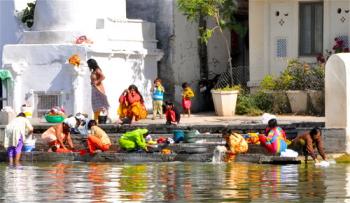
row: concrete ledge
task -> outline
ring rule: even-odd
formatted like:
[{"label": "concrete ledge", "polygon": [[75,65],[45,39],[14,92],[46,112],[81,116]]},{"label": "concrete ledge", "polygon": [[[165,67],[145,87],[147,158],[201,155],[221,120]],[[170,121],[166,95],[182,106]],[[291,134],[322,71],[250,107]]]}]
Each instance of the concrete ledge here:
[{"label": "concrete ledge", "polygon": [[[186,161],[195,162],[212,162],[213,153],[189,154],[178,154],[174,153],[169,155],[165,155],[158,153],[120,153],[106,152],[97,154],[92,156],[88,155],[81,155],[78,153],[65,153],[57,154],[59,153],[37,152],[30,152],[28,153],[24,153],[23,152],[21,162],[52,162],[71,161],[94,162],[123,162],[127,163],[150,162],[171,162],[175,161],[188,162]],[[262,164],[300,164],[300,161],[295,158],[278,157],[274,156],[269,156],[258,154],[241,154],[236,157],[236,162],[246,162]],[[5,162],[7,158],[6,152],[0,152],[0,162]]]}]

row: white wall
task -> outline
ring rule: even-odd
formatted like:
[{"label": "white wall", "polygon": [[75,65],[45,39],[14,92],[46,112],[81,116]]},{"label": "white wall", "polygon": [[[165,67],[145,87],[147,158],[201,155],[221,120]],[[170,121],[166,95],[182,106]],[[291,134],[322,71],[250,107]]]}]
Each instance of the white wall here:
[{"label": "white wall", "polygon": [[[252,86],[258,86],[260,81],[266,74],[279,75],[282,70],[286,67],[288,59],[298,58],[303,61],[310,62],[316,62],[316,57],[299,57],[298,51],[299,47],[299,2],[311,2],[304,0],[249,0],[249,9],[250,57],[250,80],[249,84]],[[331,50],[334,44],[334,38],[340,36],[345,35],[349,37],[350,12],[346,13],[345,10],[349,10],[350,6],[350,1],[342,0],[324,0],[324,43],[323,47],[324,51]],[[286,39],[287,43],[287,57],[276,57],[276,43],[278,39]],[[337,13],[338,7],[342,9],[341,15]],[[282,27],[280,23],[281,19],[284,22]],[[277,10],[281,15],[276,16]],[[341,18],[346,19],[341,23]]]},{"label": "white wall", "polygon": [[[344,36],[344,35],[349,37],[350,13],[350,12],[346,13],[345,11],[350,9],[350,1],[338,0],[325,0],[324,5],[324,50],[328,49],[330,51],[335,43],[334,39],[340,36]],[[338,11],[339,7],[341,9],[341,13],[339,15]]]}]

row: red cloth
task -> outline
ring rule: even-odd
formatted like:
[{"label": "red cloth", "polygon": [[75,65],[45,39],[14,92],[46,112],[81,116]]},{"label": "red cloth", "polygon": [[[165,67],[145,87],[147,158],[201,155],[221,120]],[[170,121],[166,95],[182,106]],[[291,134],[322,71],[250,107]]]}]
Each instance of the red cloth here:
[{"label": "red cloth", "polygon": [[190,109],[191,107],[191,100],[189,99],[183,98],[182,101],[182,105],[184,109]]},{"label": "red cloth", "polygon": [[176,114],[174,110],[169,110],[171,109],[167,110],[165,113],[167,122],[168,121],[169,122],[177,122],[176,119]]},{"label": "red cloth", "polygon": [[274,153],[275,153],[275,150],[273,145],[271,144],[266,144],[267,140],[266,141],[266,136],[264,135],[259,135],[259,140],[261,145],[265,147],[269,152]]},{"label": "red cloth", "polygon": [[103,151],[107,151],[108,150],[110,146],[109,144],[105,145],[103,145],[101,139],[95,136],[91,135],[89,136],[88,137],[88,143],[87,141],[89,152],[92,153],[96,150],[99,149]]},{"label": "red cloth", "polygon": [[161,137],[157,139],[157,143],[159,144],[162,143],[166,143],[166,138],[162,137]]},{"label": "red cloth", "polygon": [[56,153],[69,153],[73,151],[71,150],[62,148],[58,148],[56,151]]}]

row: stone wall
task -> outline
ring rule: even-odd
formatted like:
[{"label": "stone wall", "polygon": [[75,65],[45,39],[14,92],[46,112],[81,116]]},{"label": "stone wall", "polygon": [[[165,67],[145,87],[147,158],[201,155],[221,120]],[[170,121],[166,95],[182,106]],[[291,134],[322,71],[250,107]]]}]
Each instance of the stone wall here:
[{"label": "stone wall", "polygon": [[188,82],[197,93],[195,98],[193,101],[193,111],[198,111],[202,105],[201,96],[198,92],[198,84],[200,77],[200,65],[198,41],[198,25],[195,23],[189,23],[186,19],[177,9],[175,0],[127,0],[127,17],[130,19],[141,19],[156,23],[156,38],[158,41],[158,48],[164,50],[164,55],[158,66],[158,75],[162,80],[166,90],[165,99],[175,101],[179,106],[181,103],[181,84],[184,82]]}]

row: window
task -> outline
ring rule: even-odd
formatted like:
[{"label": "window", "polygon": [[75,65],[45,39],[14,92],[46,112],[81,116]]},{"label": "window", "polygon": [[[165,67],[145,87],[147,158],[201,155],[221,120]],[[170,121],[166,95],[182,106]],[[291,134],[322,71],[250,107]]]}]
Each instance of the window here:
[{"label": "window", "polygon": [[61,106],[61,93],[57,92],[47,92],[49,93],[41,92],[35,92],[35,97],[36,109],[37,117],[41,117],[47,113],[51,108],[57,106]]},{"label": "window", "polygon": [[307,2],[305,3],[300,3],[299,6],[299,56],[311,56],[316,55],[323,52],[323,2]]}]

